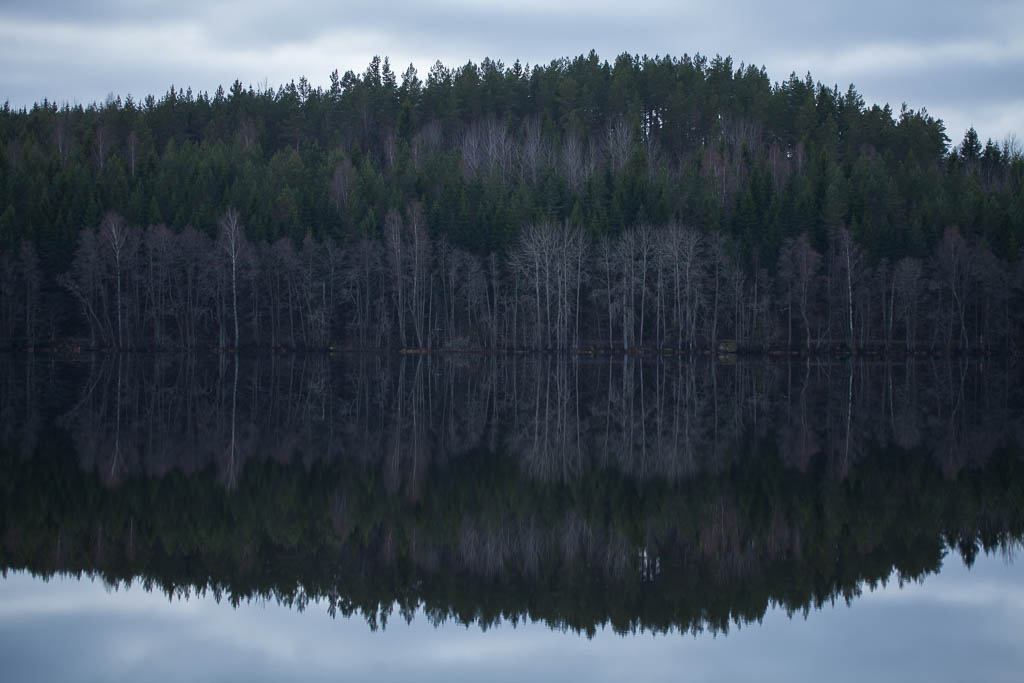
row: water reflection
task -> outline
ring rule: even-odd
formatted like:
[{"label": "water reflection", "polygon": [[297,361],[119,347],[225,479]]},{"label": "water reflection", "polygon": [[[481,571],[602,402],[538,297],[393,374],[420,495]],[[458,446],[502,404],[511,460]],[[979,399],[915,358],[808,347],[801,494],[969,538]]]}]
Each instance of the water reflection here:
[{"label": "water reflection", "polygon": [[971,564],[981,549],[1009,548],[1024,532],[1020,371],[1008,360],[933,359],[905,364],[878,362],[666,360],[469,356],[438,357],[356,356],[191,357],[124,355],[74,360],[6,361],[2,394],[4,510],[1,566],[45,575],[89,572],[112,584],[132,579],[173,595],[208,592],[237,604],[255,596],[299,608],[318,600],[330,614],[359,614],[374,627],[421,612],[429,623],[493,624],[537,620],[593,635],[605,625],[619,632],[728,630],[730,626],[762,619],[773,603],[792,613],[855,597],[894,573],[910,580],[938,570],[949,546]]}]

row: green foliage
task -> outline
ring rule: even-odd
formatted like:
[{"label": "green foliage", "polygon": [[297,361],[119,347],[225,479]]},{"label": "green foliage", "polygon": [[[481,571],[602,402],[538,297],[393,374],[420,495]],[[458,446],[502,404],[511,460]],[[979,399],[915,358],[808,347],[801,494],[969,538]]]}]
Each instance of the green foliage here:
[{"label": "green foliage", "polygon": [[[386,211],[421,200],[434,233],[446,235],[454,245],[479,253],[508,246],[523,225],[540,220],[571,221],[598,235],[647,221],[660,223],[678,216],[708,230],[727,228],[746,254],[777,248],[781,238],[806,231],[821,238],[830,227],[858,225],[858,238],[874,259],[929,252],[949,221],[985,237],[1000,258],[1016,258],[1010,251],[1020,240],[1019,153],[991,142],[983,145],[972,128],[951,155],[944,125],[924,111],[868,107],[852,85],[845,92],[793,75],[773,85],[763,69],[733,63],[731,58],[619,56],[610,64],[592,53],[531,68],[487,59],[452,69],[436,63],[422,82],[412,68],[399,79],[386,59],[375,58],[362,75],[333,73],[329,90],[311,87],[304,77],[275,89],[254,89],[237,82],[213,95],[171,88],[164,96],[72,107],[44,103],[0,117],[2,246],[9,249],[26,237],[68,243],[83,226],[95,226],[106,210],[118,211],[134,226],[166,222],[176,231],[191,225],[210,234],[224,206],[238,207],[254,239],[333,237],[379,234]],[[465,136],[474,125],[501,130],[510,148],[485,162],[486,171],[467,176]],[[347,207],[338,216],[329,188],[340,149],[356,167]],[[523,173],[521,147],[528,127],[540,126],[540,166]],[[582,183],[570,178],[564,146],[577,139],[588,169]],[[628,132],[625,155],[617,162],[612,139],[617,126]]]}]

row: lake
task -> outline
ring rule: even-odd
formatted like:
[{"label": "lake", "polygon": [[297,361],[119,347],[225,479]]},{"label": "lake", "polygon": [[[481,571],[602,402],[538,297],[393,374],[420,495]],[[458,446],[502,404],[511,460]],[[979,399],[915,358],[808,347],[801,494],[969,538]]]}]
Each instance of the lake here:
[{"label": "lake", "polygon": [[126,354],[0,359],[1,566],[0,654],[13,680],[89,680],[472,679],[821,680],[1017,680],[1024,655],[1024,574],[1012,560],[1024,536],[1024,395],[1018,363],[1010,358],[823,359],[575,357],[536,355],[228,355],[192,356]]}]

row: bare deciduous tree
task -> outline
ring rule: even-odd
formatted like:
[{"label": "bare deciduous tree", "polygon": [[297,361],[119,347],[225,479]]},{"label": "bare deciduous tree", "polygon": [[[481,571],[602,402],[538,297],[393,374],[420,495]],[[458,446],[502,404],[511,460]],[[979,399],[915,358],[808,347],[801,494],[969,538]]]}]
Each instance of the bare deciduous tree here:
[{"label": "bare deciduous tree", "polygon": [[100,173],[104,172],[110,144],[110,136],[105,126],[99,124],[94,133],[93,150],[97,168]]},{"label": "bare deciduous tree", "polygon": [[220,231],[218,237],[218,245],[226,256],[230,282],[234,336],[234,349],[239,349],[240,337],[238,306],[238,286],[239,274],[246,251],[247,244],[239,213],[231,207],[222,217],[218,223]]},{"label": "bare deciduous tree", "polygon": [[129,166],[130,175],[134,178],[136,174],[136,167],[138,155],[138,133],[133,129],[128,135],[126,139],[126,150]]},{"label": "bare deciduous tree", "polygon": [[855,302],[855,287],[859,282],[863,274],[864,256],[863,251],[854,241],[849,231],[845,228],[840,228],[834,232],[833,237],[837,244],[837,250],[843,281],[843,286],[846,302],[846,320],[847,342],[848,348],[852,350],[857,347],[857,338],[855,332],[854,312]]},{"label": "bare deciduous tree", "polygon": [[967,244],[955,227],[950,227],[945,230],[942,239],[936,248],[935,261],[937,274],[948,297],[949,305],[946,328],[946,348],[953,348],[953,328],[958,327],[960,348],[966,350],[969,344],[966,326],[966,308],[967,290],[971,276],[971,254]]},{"label": "bare deciduous tree", "polygon": [[809,312],[812,302],[812,293],[822,257],[811,245],[807,234],[803,233],[798,238],[786,240],[780,253],[779,264],[779,271],[787,290],[788,301],[796,300],[805,332],[806,351],[811,349],[811,326]]},{"label": "bare deciduous tree", "polygon": [[620,117],[613,121],[606,130],[604,140],[606,152],[608,156],[610,167],[613,173],[617,173],[622,169],[633,154],[634,146],[633,134],[625,120]]},{"label": "bare deciduous tree", "polygon": [[346,157],[335,166],[332,177],[330,187],[330,192],[331,198],[335,205],[336,210],[340,213],[344,212],[348,204],[350,188],[354,171],[351,161]]},{"label": "bare deciduous tree", "polygon": [[101,223],[100,234],[109,255],[112,259],[116,284],[114,305],[116,312],[116,346],[121,349],[124,345],[124,337],[122,287],[123,268],[126,254],[126,246],[128,238],[128,230],[124,220],[120,215],[111,212],[106,215]]}]

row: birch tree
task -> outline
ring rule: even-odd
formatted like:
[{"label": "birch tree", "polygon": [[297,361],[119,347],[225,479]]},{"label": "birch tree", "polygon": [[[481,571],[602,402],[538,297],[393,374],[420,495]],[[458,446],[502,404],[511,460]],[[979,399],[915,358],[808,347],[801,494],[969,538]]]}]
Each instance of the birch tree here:
[{"label": "birch tree", "polygon": [[863,272],[864,258],[863,250],[855,243],[849,231],[845,228],[839,228],[833,235],[837,248],[844,292],[846,301],[846,332],[848,348],[853,351],[857,345],[855,331],[854,313],[855,287],[858,283]]},{"label": "birch tree", "polygon": [[238,284],[239,274],[247,244],[239,213],[234,208],[229,208],[219,221],[219,227],[218,246],[224,253],[226,257],[230,283],[234,337],[234,349],[239,349],[240,337],[238,306]]},{"label": "birch tree", "polygon": [[807,233],[802,233],[798,238],[785,240],[780,257],[780,271],[790,292],[787,296],[791,299],[795,298],[805,333],[805,349],[809,351],[811,347],[811,327],[809,313],[812,302],[812,292],[821,262],[821,256],[811,245]]},{"label": "birch tree", "polygon": [[123,218],[116,213],[108,212],[101,223],[100,233],[101,239],[107,250],[107,254],[112,261],[115,283],[115,294],[114,303],[116,314],[116,346],[122,349],[124,345],[124,331],[122,290],[123,268],[126,252],[126,245],[128,237],[127,227]]},{"label": "birch tree", "polygon": [[961,349],[966,350],[969,344],[966,326],[966,305],[967,291],[971,275],[971,254],[966,242],[955,227],[950,227],[945,230],[942,239],[936,248],[935,263],[937,277],[949,302],[949,309],[946,318],[946,348],[953,348],[954,327],[958,328]]}]

